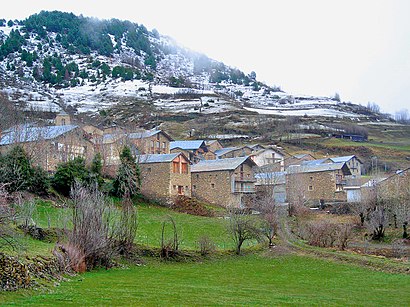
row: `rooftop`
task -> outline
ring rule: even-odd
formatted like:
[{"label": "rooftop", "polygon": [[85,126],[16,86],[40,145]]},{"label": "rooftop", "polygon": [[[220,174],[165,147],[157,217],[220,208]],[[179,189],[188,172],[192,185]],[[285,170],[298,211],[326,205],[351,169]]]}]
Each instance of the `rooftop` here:
[{"label": "rooftop", "polygon": [[9,145],[15,143],[31,142],[43,140],[48,140],[53,139],[79,127],[76,125],[48,126],[40,127],[36,127],[28,125],[23,125],[17,126],[6,130],[0,140],[0,146]]},{"label": "rooftop", "polygon": [[204,140],[188,140],[186,141],[174,141],[170,142],[170,150],[177,148],[179,148],[183,150],[196,150],[198,149],[205,144]]},{"label": "rooftop", "polygon": [[137,161],[142,164],[149,163],[166,163],[171,162],[182,153],[173,153],[171,154],[157,154],[137,155],[136,157]]},{"label": "rooftop", "polygon": [[344,162],[341,162],[337,163],[331,163],[308,165],[292,165],[288,167],[287,172],[288,174],[305,173],[321,172],[330,171],[342,170],[346,174],[351,174],[350,171],[347,166]]},{"label": "rooftop", "polygon": [[218,171],[229,170],[234,170],[243,163],[248,160],[249,161],[254,165],[256,164],[250,159],[246,156],[247,157],[228,158],[224,159],[210,160],[203,160],[196,164],[195,164],[191,167],[191,171],[192,173],[197,172]]}]

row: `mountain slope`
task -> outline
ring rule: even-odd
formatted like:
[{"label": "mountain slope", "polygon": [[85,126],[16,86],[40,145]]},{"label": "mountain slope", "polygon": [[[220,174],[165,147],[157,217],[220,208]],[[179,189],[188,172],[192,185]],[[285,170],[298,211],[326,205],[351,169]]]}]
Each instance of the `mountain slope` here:
[{"label": "mountain slope", "polygon": [[256,73],[247,75],[239,70],[177,45],[171,38],[159,34],[156,30],[148,31],[143,25],[115,19],[107,20],[99,20],[56,11],[52,12],[43,11],[22,21],[12,22],[0,21],[0,87],[3,92],[7,93],[10,99],[26,109],[45,111],[71,110],[75,113],[96,112],[111,109],[116,106],[138,106],[135,111],[142,109],[151,114],[164,112],[184,114],[191,113],[251,112],[257,114],[341,117],[358,118],[373,116],[366,108],[349,103],[343,103],[328,97],[314,97],[287,94],[276,87],[270,87],[256,80]]}]

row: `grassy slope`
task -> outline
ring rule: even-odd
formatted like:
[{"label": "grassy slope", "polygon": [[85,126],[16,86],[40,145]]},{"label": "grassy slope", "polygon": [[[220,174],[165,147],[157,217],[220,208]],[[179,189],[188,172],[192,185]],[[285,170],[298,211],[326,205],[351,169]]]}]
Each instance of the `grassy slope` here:
[{"label": "grassy slope", "polygon": [[330,261],[292,255],[270,258],[252,255],[199,263],[166,263],[152,262],[145,266],[120,269],[95,271],[78,276],[56,288],[51,293],[28,295],[24,296],[20,293],[0,296],[0,301],[18,305],[30,304],[48,306],[77,305],[188,305],[243,305],[334,305],[345,306],[349,305],[362,306],[407,306],[410,301],[410,279],[408,275],[390,274],[371,271],[350,265],[334,263]]}]

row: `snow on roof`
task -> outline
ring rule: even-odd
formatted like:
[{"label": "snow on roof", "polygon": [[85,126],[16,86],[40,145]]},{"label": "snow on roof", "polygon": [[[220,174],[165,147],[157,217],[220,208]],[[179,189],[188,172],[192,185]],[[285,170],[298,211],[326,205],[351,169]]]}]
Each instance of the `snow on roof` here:
[{"label": "snow on roof", "polygon": [[192,173],[197,172],[218,171],[229,170],[233,170],[235,169],[246,161],[251,161],[251,163],[255,165],[255,163],[248,157],[240,157],[236,158],[231,158],[212,160],[202,160],[198,163],[194,165],[190,168]]},{"label": "snow on roof", "polygon": [[13,128],[8,129],[6,133],[2,136],[0,141],[0,145],[7,145],[15,143],[28,142],[32,142],[42,140],[48,140],[53,139],[79,127],[76,125],[48,126],[40,127],[35,127],[28,125],[23,125],[21,126],[17,126]]},{"label": "snow on roof", "polygon": [[322,172],[329,171],[342,170],[347,173],[351,173],[350,172],[348,168],[344,162],[340,162],[338,163],[330,163],[314,165],[292,165],[288,167],[287,172],[288,174],[303,173]]},{"label": "snow on roof", "polygon": [[138,163],[144,164],[147,163],[164,163],[171,162],[182,153],[174,153],[172,154],[151,154],[141,155],[137,155],[137,159]]},{"label": "snow on roof", "polygon": [[194,150],[198,149],[204,144],[204,140],[189,140],[185,141],[174,141],[170,142],[170,150],[172,150],[176,148],[179,148],[183,150]]}]

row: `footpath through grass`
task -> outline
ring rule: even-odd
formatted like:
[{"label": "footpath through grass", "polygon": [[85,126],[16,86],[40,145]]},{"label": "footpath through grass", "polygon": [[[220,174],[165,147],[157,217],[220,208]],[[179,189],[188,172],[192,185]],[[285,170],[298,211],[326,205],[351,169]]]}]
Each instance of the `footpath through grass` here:
[{"label": "footpath through grass", "polygon": [[282,305],[371,306],[408,306],[410,302],[410,276],[377,272],[351,265],[337,263],[327,260],[291,255],[287,255],[270,258],[254,255],[249,255],[197,263],[163,263],[151,260],[147,265],[125,269],[100,270],[78,276],[45,294],[22,293],[0,294],[0,299],[5,305],[64,306],[68,305],[87,306],[95,305],[118,306],[196,306],[213,305],[218,306],[238,305],[242,306],[255,305]]}]

